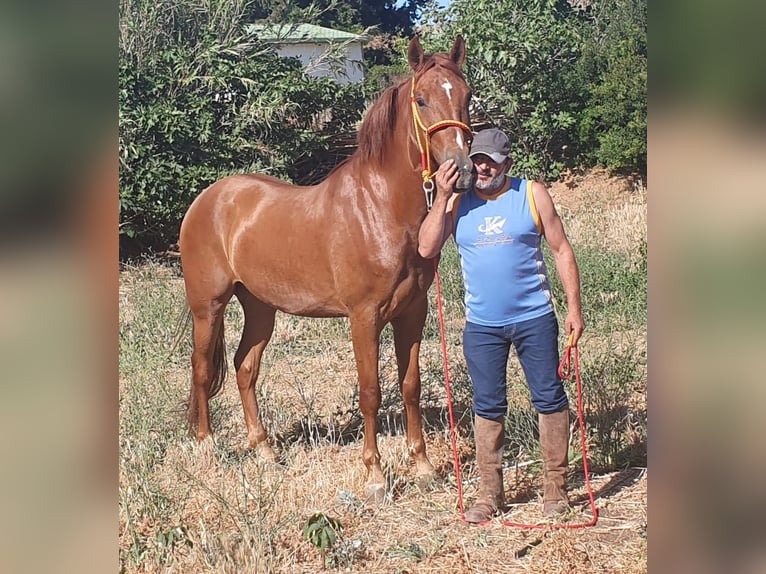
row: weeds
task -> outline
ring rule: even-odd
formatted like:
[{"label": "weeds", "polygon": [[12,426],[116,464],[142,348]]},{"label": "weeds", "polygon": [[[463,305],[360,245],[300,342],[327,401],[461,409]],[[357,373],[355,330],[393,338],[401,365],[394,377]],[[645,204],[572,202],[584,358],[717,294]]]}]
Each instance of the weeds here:
[{"label": "weeds", "polygon": [[[210,404],[216,441],[197,444],[188,438],[180,406],[189,392],[191,342],[187,335],[173,351],[178,320],[185,303],[179,269],[150,262],[122,272],[120,290],[120,452],[119,475],[120,562],[122,571],[311,572],[317,567],[300,535],[307,506],[324,515],[337,514],[345,532],[326,551],[327,566],[351,571],[410,570],[413,563],[434,561],[441,552],[462,556],[467,542],[475,551],[491,551],[496,539],[481,531],[456,547],[449,534],[455,520],[455,484],[449,451],[449,426],[435,289],[429,293],[431,306],[421,350],[422,408],[431,460],[446,472],[441,487],[425,494],[409,487],[413,477],[404,442],[405,429],[390,327],[383,331],[380,355],[382,402],[379,419],[379,446],[387,475],[390,511],[369,508],[359,497],[366,472],[361,461],[362,418],[358,408],[358,387],[348,325],[345,319],[306,319],[278,314],[274,336],[264,355],[257,391],[262,418],[274,445],[281,451],[282,466],[268,466],[240,446],[246,437],[239,395],[231,380]],[[604,251],[591,245],[575,244],[583,285],[583,306],[588,327],[580,346],[586,429],[591,471],[606,472],[646,464],[646,240],[636,252]],[[462,357],[463,287],[455,244],[451,240],[444,249],[439,267],[452,395],[462,461],[472,465],[471,386]],[[506,466],[532,473],[539,454],[537,419],[516,357],[508,363],[509,413],[506,422]],[[229,362],[238,342],[243,320],[239,304],[233,301],[225,314]],[[571,461],[574,471],[582,467],[577,434],[572,437]],[[553,278],[553,290],[560,315],[565,310],[562,286]],[[574,381],[566,383],[573,411],[577,401]],[[394,522],[383,521],[384,512],[396,512]]]},{"label": "weeds", "polygon": [[319,550],[321,560],[323,571],[327,565],[327,554],[335,545],[336,541],[341,534],[343,527],[338,519],[330,517],[323,513],[319,512],[312,515],[308,520],[302,531],[302,537],[308,541]]}]

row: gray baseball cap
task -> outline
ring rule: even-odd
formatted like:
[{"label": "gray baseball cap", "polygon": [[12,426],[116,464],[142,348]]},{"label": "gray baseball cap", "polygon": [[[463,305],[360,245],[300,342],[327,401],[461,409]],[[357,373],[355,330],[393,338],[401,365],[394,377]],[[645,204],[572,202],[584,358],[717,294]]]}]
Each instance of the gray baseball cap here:
[{"label": "gray baseball cap", "polygon": [[477,133],[472,142],[469,157],[472,157],[479,154],[483,154],[490,157],[497,163],[501,163],[509,157],[510,153],[510,143],[508,138],[505,133],[498,129],[494,128],[490,128],[481,131]]}]

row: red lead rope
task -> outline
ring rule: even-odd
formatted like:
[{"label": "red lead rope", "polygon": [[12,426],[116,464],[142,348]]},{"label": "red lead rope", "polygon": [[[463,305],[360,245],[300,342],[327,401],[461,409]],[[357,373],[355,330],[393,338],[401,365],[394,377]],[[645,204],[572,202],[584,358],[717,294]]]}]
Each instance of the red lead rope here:
[{"label": "red lead rope", "polygon": [[[579,353],[577,347],[572,345],[570,336],[570,341],[565,349],[563,358],[557,371],[562,380],[571,379],[573,363],[577,393],[577,407],[585,480],[593,517],[589,522],[579,523],[553,523],[526,524],[507,521],[500,522],[504,526],[532,529],[574,529],[594,526],[598,519],[598,510],[595,504],[590,478],[587,455],[583,409],[582,387],[580,374]],[[465,516],[459,458],[457,448],[457,433],[454,419],[452,395],[448,364],[440,277],[438,271],[438,256],[434,261],[437,304],[443,361],[450,427],[450,433],[453,456],[453,465],[455,473],[461,519],[465,522]],[[492,521],[488,521],[480,524],[486,524]]]}]

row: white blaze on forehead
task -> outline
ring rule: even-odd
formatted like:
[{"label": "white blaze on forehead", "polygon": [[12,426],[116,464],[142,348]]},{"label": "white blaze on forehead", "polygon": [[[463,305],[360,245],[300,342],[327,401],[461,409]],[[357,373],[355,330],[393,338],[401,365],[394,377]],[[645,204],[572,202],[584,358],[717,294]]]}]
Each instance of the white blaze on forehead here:
[{"label": "white blaze on forehead", "polygon": [[[451,91],[453,87],[449,81],[445,80],[441,85],[445,91],[447,95],[449,101],[451,102]],[[460,149],[464,149],[465,143],[463,138],[463,134],[461,130],[457,130],[456,143]]]},{"label": "white blaze on forehead", "polygon": [[448,80],[445,80],[443,84],[441,84],[447,94],[448,99],[451,103],[451,91],[453,88],[451,84]]}]

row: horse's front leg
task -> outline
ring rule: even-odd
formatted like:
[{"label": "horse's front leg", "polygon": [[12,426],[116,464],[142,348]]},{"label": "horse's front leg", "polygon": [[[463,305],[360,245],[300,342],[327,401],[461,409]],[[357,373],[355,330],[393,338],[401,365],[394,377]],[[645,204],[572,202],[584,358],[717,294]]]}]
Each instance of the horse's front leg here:
[{"label": "horse's front leg", "polygon": [[415,302],[402,315],[392,321],[400,387],[405,410],[407,425],[407,443],[408,451],[413,458],[416,466],[416,480],[419,487],[426,488],[435,478],[434,468],[427,456],[425,442],[423,434],[420,403],[421,387],[419,356],[423,328],[427,313],[427,300],[424,298]]},{"label": "horse's front leg", "polygon": [[364,434],[363,461],[367,469],[367,476],[365,484],[365,495],[369,503],[381,504],[385,497],[385,479],[380,462],[380,456],[377,444],[377,417],[381,402],[381,393],[378,377],[379,337],[381,329],[374,313],[363,312],[349,317],[350,321],[352,340],[359,381],[359,397],[360,409],[364,418]]}]

